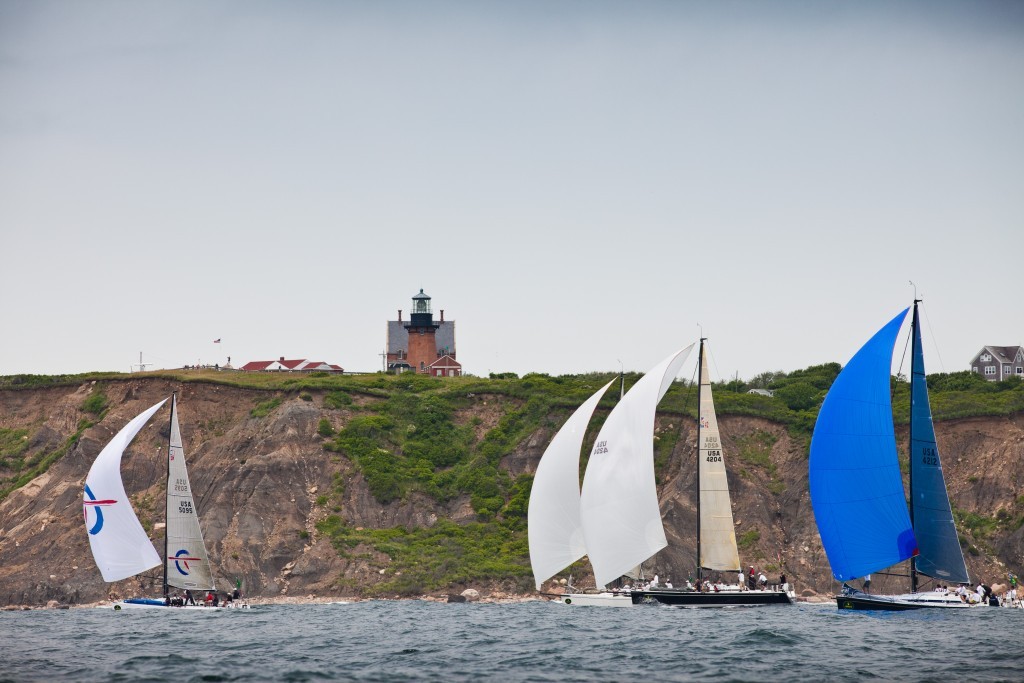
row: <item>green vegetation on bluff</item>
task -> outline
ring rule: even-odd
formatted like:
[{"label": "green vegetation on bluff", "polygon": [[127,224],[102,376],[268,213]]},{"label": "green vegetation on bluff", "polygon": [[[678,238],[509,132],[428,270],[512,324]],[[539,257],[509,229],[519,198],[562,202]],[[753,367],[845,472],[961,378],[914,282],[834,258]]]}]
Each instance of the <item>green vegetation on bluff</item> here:
[{"label": "green vegetation on bluff", "polygon": [[[511,581],[515,589],[528,590],[531,583],[526,534],[506,525],[494,522],[477,522],[461,525],[442,519],[430,528],[408,529],[404,527],[381,529],[355,529],[347,525],[337,516],[330,516],[317,525],[318,532],[329,538],[342,557],[357,560],[359,547],[367,547],[390,556],[392,561],[387,570],[387,580],[371,589],[372,595],[419,595],[455,585],[466,585],[479,581]],[[338,587],[346,587],[342,581]]]},{"label": "green vegetation on bluff", "polygon": [[[263,420],[291,398],[318,403],[332,417],[320,419],[316,432],[332,458],[346,458],[363,475],[373,496],[383,505],[419,494],[443,503],[467,499],[475,514],[474,521],[461,525],[442,519],[429,528],[358,529],[343,518],[340,504],[347,485],[339,471],[329,491],[322,492],[316,503],[332,511],[316,528],[346,557],[375,551],[391,557],[386,580],[375,589],[378,594],[416,594],[480,580],[508,580],[521,589],[531,585],[525,530],[531,475],[512,476],[501,461],[536,437],[541,448],[575,408],[615,375],[602,373],[553,377],[546,375],[440,378],[411,375],[350,375],[218,372],[210,370],[48,377],[36,376],[0,377],[0,392],[96,383],[83,403],[76,431],[56,447],[31,448],[38,425],[0,430],[0,499],[42,473],[69,450],[93,423],[107,419],[111,383],[128,379],[156,378],[176,382],[217,384],[257,390],[249,417]],[[841,367],[834,362],[789,373],[763,373],[748,382],[735,380],[714,385],[718,416],[739,415],[762,418],[785,426],[796,442],[807,444],[821,403]],[[1024,411],[1024,381],[991,383],[971,372],[929,375],[932,410],[937,420],[977,416],[998,416]],[[733,462],[743,476],[767,475],[773,494],[785,490],[768,456],[774,437],[757,430],[741,440]],[[669,390],[658,409],[666,417],[696,419],[696,389],[689,381],[677,381]],[[656,471],[661,472],[679,441],[679,431],[664,430],[655,443]],[[615,384],[601,401],[584,448],[584,459],[599,426],[619,399]],[[894,378],[892,385],[897,424],[907,422],[910,385]],[[983,524],[972,518],[962,518],[967,528],[980,531]],[[641,375],[630,372],[624,381],[628,389]],[[749,532],[740,541],[750,546],[759,540]],[[773,396],[748,393],[750,389],[771,389]],[[1009,524],[1024,518],[1015,513]]]},{"label": "green vegetation on bluff", "polygon": [[[78,441],[86,429],[96,424],[90,418],[82,418],[78,422],[75,432],[57,447],[51,450],[43,449],[31,451],[29,447],[30,443],[29,429],[0,429],[0,500],[46,472],[51,465],[66,454]],[[80,407],[83,412],[102,419],[107,403],[107,399],[100,386],[96,386]]]}]

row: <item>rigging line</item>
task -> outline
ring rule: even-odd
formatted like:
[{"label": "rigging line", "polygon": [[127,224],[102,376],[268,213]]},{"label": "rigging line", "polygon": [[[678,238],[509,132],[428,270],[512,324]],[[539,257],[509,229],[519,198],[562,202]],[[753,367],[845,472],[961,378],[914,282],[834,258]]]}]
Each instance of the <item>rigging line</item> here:
[{"label": "rigging line", "polygon": [[[907,350],[910,345],[913,330],[911,329],[907,336],[904,348],[898,368],[897,373],[898,378],[902,373],[902,369],[906,358]],[[890,400],[894,399],[896,386],[895,383],[890,390]]]},{"label": "rigging line", "polygon": [[[211,474],[208,478],[204,491],[195,502],[197,509],[206,509],[206,504],[210,499],[210,495],[214,492],[217,482],[217,478],[215,474]],[[190,482],[190,486],[194,493],[195,487]],[[195,464],[196,460],[192,462]]]},{"label": "rigging line", "polygon": [[937,339],[934,333],[928,317],[928,313],[922,302],[920,308],[924,310],[924,314],[929,330],[929,335],[931,339],[943,373],[945,372],[944,364],[937,343]]},{"label": "rigging line", "polygon": [[708,350],[708,354],[711,358],[716,374],[720,383],[722,383],[722,377],[720,371],[717,366],[717,362],[713,353],[710,348],[710,344],[705,344],[705,346]]}]

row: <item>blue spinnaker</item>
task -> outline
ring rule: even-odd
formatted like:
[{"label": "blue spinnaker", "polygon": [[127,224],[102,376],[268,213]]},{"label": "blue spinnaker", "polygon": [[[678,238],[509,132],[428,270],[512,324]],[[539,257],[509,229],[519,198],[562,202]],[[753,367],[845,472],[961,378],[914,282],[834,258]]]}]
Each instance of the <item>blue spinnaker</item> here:
[{"label": "blue spinnaker", "polygon": [[820,536],[835,578],[840,581],[864,576],[910,558],[917,552],[917,544],[911,525],[897,457],[890,394],[890,371],[895,340],[908,309],[904,309],[857,352],[833,383],[820,410],[812,437],[809,470],[809,481],[811,500]]},{"label": "blue spinnaker", "polygon": [[928,395],[917,309],[915,305],[913,316],[912,400],[911,411],[911,481],[913,525],[920,552],[914,563],[918,572],[953,583],[970,583],[954,523],[935,437]]}]

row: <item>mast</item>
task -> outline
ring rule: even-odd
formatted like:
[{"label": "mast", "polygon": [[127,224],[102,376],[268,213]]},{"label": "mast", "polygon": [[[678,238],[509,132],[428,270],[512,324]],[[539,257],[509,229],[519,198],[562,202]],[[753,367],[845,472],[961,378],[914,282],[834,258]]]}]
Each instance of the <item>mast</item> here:
[{"label": "mast", "polygon": [[165,522],[164,545],[163,582],[163,596],[166,600],[169,595],[168,572],[168,555],[169,517],[167,507],[167,502],[169,498],[167,495],[170,485],[171,474],[170,470],[171,442],[171,436],[176,407],[176,392],[173,392],[171,409],[169,421],[169,430],[166,480],[165,501]]},{"label": "mast", "polygon": [[[911,528],[914,529],[914,514],[915,502],[913,484],[914,480],[913,475],[914,459],[913,446],[913,408],[915,399],[914,390],[915,383],[913,376],[915,371],[914,364],[920,342],[918,310],[918,303],[922,300],[915,298],[913,304],[913,314],[911,326],[912,343],[911,356],[911,379],[910,398],[911,416],[908,429],[908,472],[910,501],[909,510]],[[917,593],[917,583],[916,556],[910,556],[910,571],[911,593]]]},{"label": "mast", "polygon": [[697,374],[698,379],[697,412],[697,429],[696,434],[697,438],[696,461],[696,548],[698,588],[702,582],[701,541],[701,508],[700,499],[701,491],[700,468],[701,426],[701,412],[702,370],[704,358],[704,343],[706,338],[700,337]]}]

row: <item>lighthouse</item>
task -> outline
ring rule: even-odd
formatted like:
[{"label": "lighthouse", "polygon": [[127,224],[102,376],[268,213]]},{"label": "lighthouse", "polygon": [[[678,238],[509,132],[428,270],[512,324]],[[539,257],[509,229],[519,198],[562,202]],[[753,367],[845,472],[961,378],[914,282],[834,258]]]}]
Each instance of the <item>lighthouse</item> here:
[{"label": "lighthouse", "polygon": [[411,317],[403,321],[403,311],[398,309],[398,320],[388,320],[384,365],[384,371],[393,373],[412,372],[438,377],[453,377],[462,375],[461,365],[456,359],[455,320],[445,320],[445,309],[439,309],[439,320],[435,321],[431,305],[431,297],[420,290],[412,299]]},{"label": "lighthouse", "polygon": [[431,309],[431,297],[425,294],[422,287],[418,294],[412,297],[412,306],[410,319],[404,326],[408,334],[408,354],[407,361],[414,372],[427,373],[429,366],[438,359],[438,351],[436,341],[436,333],[441,324],[433,322],[433,315]]}]

